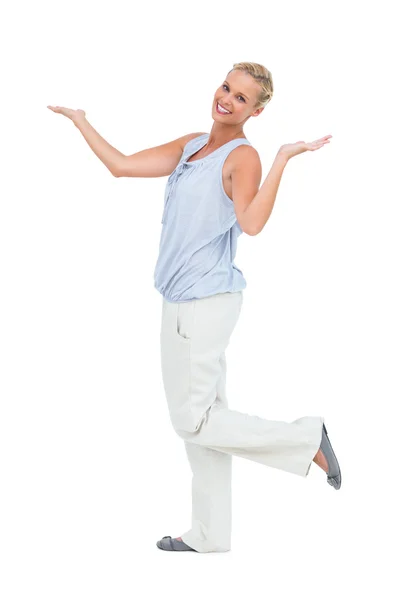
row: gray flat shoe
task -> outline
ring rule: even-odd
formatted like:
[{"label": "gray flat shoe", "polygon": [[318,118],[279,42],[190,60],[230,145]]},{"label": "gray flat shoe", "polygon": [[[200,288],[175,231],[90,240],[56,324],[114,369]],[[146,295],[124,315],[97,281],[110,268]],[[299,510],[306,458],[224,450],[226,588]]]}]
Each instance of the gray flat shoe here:
[{"label": "gray flat shoe", "polygon": [[328,468],[327,479],[328,483],[336,489],[339,489],[341,486],[341,474],[340,467],[327,434],[328,433],[324,423],[323,425],[322,436],[320,448],[326,459],[328,464]]},{"label": "gray flat shoe", "polygon": [[157,547],[163,550],[172,551],[192,551],[196,552],[197,551],[187,545],[182,541],[178,540],[175,538],[171,538],[171,536],[165,536],[156,543]]}]

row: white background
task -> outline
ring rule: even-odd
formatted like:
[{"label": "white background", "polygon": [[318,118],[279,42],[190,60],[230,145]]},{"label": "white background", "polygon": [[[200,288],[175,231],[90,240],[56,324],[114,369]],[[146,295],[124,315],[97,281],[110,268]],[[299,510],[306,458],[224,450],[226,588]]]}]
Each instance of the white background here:
[{"label": "white background", "polygon": [[[222,598],[325,599],[397,596],[398,516],[397,510],[399,367],[398,107],[399,97],[394,2],[149,2],[142,4],[116,1],[110,4],[22,2],[2,13],[2,161],[0,230],[1,332],[0,547],[2,600],[67,600],[153,598]],[[155,544],[163,535],[179,536],[191,526],[191,474],[183,443],[170,424],[162,383],[159,342],[162,297],[153,286],[166,178],[114,178],[69,119],[48,110],[47,104],[85,109],[88,121],[111,144],[127,155],[169,141],[187,133],[211,130],[212,97],[235,62],[257,61],[271,70],[276,91],[261,116],[249,119],[243,131],[260,155],[264,180],[281,144],[333,135],[329,145],[293,158],[286,166],[271,217],[258,237],[240,236],[235,262],[247,279],[242,312],[228,350],[228,391],[231,408],[270,419],[290,421],[306,415],[323,415],[342,471],[342,489],[335,491],[315,464],[306,479],[234,457],[232,551],[211,554],[161,552]]]}]

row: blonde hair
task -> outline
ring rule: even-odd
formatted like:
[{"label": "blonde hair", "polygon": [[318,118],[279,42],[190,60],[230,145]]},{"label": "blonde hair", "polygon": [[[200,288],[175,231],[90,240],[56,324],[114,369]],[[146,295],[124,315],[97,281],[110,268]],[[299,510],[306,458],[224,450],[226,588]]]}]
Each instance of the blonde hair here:
[{"label": "blonde hair", "polygon": [[255,108],[256,109],[266,106],[273,96],[273,81],[271,72],[261,64],[249,62],[242,62],[240,63],[235,63],[229,73],[234,70],[240,70],[245,72],[252,76],[259,84],[261,88]]}]

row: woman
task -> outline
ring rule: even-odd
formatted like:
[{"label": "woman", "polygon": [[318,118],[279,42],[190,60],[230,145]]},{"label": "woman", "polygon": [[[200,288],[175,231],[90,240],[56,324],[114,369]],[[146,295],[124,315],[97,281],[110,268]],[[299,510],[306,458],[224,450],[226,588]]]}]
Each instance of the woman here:
[{"label": "woman", "polygon": [[212,110],[213,125],[209,134],[200,132],[185,135],[171,142],[126,156],[107,143],[86,120],[84,111],[52,106],[47,107],[71,119],[94,151],[115,177],[156,177],[169,175],[165,192],[159,255],[154,274],[155,286],[162,296],[161,361],[163,380],[172,425],[184,442],[192,472],[192,528],[180,537],[164,536],[156,545],[163,550],[210,552],[223,552],[231,549],[231,468],[233,455],[306,477],[313,461],[327,473],[327,482],[338,490],[341,484],[340,468],[330,443],[322,417],[303,417],[291,423],[266,420],[229,409],[225,391],[226,362],[225,351],[240,314],[243,289],[247,286],[243,274],[234,263],[238,235],[244,232],[251,236],[260,233],[271,213],[284,167],[290,158],[306,151],[314,151],[329,143],[330,134],[309,144],[302,141],[281,146],[269,174],[260,189],[261,165],[258,154],[244,135],[243,128],[248,119],[260,115],[273,95],[272,74],[262,64],[236,63],[214,95]]}]

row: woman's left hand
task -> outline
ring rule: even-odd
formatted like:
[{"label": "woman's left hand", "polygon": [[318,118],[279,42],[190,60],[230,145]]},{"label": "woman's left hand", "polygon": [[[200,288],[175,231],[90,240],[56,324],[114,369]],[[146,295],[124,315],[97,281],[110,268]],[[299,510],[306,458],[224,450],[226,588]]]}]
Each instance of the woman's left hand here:
[{"label": "woman's left hand", "polygon": [[329,143],[329,139],[333,135],[328,135],[312,142],[307,143],[304,141],[299,141],[295,143],[290,144],[286,144],[280,147],[279,152],[282,155],[288,160],[293,157],[306,151],[312,151],[316,150]]}]

